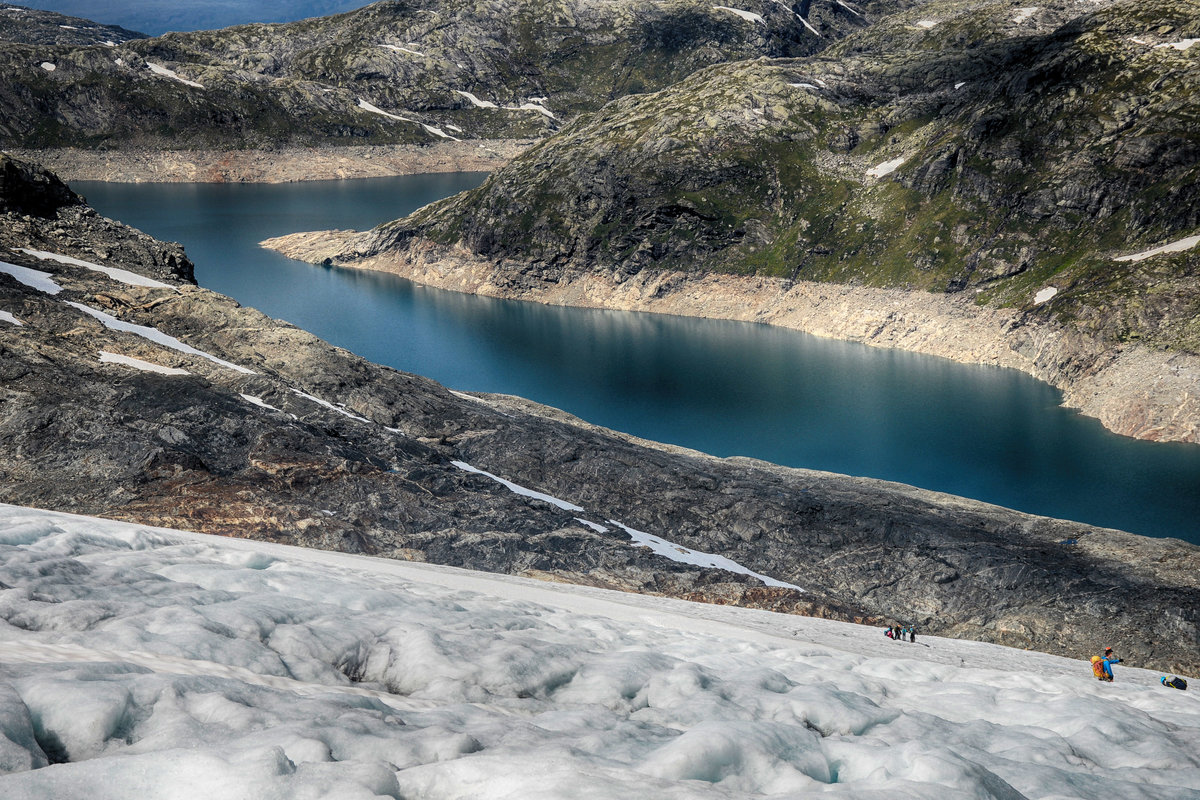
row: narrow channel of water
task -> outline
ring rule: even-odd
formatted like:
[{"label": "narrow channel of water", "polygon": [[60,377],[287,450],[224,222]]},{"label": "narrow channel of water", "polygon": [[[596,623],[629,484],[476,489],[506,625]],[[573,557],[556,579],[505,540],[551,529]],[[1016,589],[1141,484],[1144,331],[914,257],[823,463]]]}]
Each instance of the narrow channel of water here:
[{"label": "narrow channel of water", "polygon": [[369,227],[481,182],[481,173],[293,184],[74,184],[100,212],[164,239],[182,242],[197,265],[198,282],[379,363],[428,376],[452,388],[516,394],[559,407],[596,424],[722,456],[747,455],[782,464],[899,481],[1037,513],[1156,536],[1173,536],[1200,543],[1200,446],[1142,442],[1110,434],[1095,421],[1058,407],[1058,391],[1016,371],[956,364],[942,359],[827,340],[760,325],[633,313],[562,308],[476,297],[421,287],[393,276],[320,268],[294,262],[256,247],[261,239],[302,230]]}]

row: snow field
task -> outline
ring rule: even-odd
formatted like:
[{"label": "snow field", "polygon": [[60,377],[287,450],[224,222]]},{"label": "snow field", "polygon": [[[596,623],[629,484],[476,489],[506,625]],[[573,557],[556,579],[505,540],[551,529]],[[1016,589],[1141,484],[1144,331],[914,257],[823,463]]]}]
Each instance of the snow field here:
[{"label": "snow field", "polygon": [[1181,252],[1190,249],[1200,243],[1200,235],[1188,237],[1154,248],[1134,254],[1117,257],[1113,260],[1120,261],[1140,261],[1164,253]]},{"label": "snow field", "polygon": [[[200,356],[223,367],[246,374],[255,374],[253,370],[229,362],[186,344],[176,338],[151,327],[125,322],[111,315],[80,303],[66,301],[69,305],[99,321],[109,329],[132,333],[162,346],[188,354]],[[22,251],[39,258],[87,268],[104,274],[127,285],[175,289],[171,286],[121,269],[105,267],[65,256],[21,248]],[[49,273],[0,261],[0,272],[9,274],[22,284],[51,296],[59,294],[63,289]],[[144,370],[155,365],[136,359],[101,352],[100,360],[107,363],[119,363]],[[178,371],[164,374],[180,374]]]},{"label": "snow field", "polygon": [[1164,689],[1154,674],[1118,665],[1115,685],[1095,682],[1086,662],[931,636],[915,644],[889,641],[871,627],[529,581],[511,577],[191,534],[0,505],[0,795],[8,799],[84,796],[95,798],[566,798],[719,798],[825,796],[849,798],[1196,797],[1200,786],[1200,704],[1191,692]]},{"label": "snow field", "polygon": [[734,14],[747,21],[751,22],[755,22],[766,25],[766,20],[759,14],[748,11],[721,5],[715,5],[711,7],[715,10],[728,12]]},{"label": "snow field", "polygon": [[146,61],[148,69],[155,74],[175,81],[191,87],[202,89],[205,87],[201,84],[184,78],[174,71],[159,64]]},{"label": "snow field", "polygon": [[101,265],[67,256],[29,248],[18,248],[19,251],[42,260],[49,260],[69,265],[81,267],[104,274],[115,280],[130,286],[135,286],[170,289],[174,291],[178,291],[174,286],[130,271]]},{"label": "snow field", "polygon": [[901,156],[879,164],[867,170],[866,174],[870,177],[876,178],[880,178],[892,173],[906,161],[906,157]]},{"label": "snow field", "polygon": [[133,357],[101,351],[99,355],[100,362],[118,364],[143,371],[152,372],[165,375],[185,375],[189,374],[187,370],[167,367]]}]

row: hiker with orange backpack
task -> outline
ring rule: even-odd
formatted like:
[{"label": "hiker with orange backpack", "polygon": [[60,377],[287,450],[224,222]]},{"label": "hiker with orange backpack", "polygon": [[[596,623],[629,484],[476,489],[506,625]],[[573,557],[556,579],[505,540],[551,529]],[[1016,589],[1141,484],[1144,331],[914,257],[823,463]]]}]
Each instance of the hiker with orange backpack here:
[{"label": "hiker with orange backpack", "polygon": [[1112,682],[1114,679],[1112,671],[1112,664],[1120,663],[1121,659],[1115,656],[1111,647],[1106,647],[1102,656],[1093,656],[1091,660],[1093,671],[1098,680],[1108,682]]}]

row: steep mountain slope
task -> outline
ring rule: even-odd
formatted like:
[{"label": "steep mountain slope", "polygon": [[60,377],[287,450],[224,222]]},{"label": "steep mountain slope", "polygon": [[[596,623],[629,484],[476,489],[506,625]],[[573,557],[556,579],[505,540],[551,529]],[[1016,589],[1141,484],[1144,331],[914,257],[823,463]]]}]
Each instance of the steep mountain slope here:
[{"label": "steep mountain slope", "polygon": [[704,455],[633,439],[516,398],[456,394],[426,379],[374,365],[193,284],[191,264],[180,250],[99,217],[55,178],[0,156],[0,306],[0,501],[133,521],[675,596],[848,619],[913,621],[927,631],[1078,656],[1103,638],[1143,664],[1195,674],[1200,664],[1200,548],[1029,515],[895,484]]},{"label": "steep mountain slope", "polygon": [[707,65],[759,56],[801,55],[821,49],[847,31],[866,25],[866,16],[835,0],[805,7],[808,20],[779,0],[755,0],[742,10],[685,0],[651,3],[646,0],[496,3],[477,4],[466,0],[423,0],[413,3],[389,0],[344,15],[280,25],[247,25],[214,32],[174,33],[115,47],[63,48],[13,44],[0,57],[0,147],[273,147],[287,144],[425,142],[446,138],[520,137],[545,134],[577,114],[629,93],[660,89]]},{"label": "steep mountain slope", "polygon": [[[1013,308],[1005,341],[1020,357],[1000,359],[1066,387],[1106,366],[1118,348],[1137,343],[1157,352],[1200,354],[1200,256],[1195,249],[1132,261],[1117,258],[1200,232],[1200,122],[1195,101],[1200,75],[1194,44],[1200,36],[1200,5],[1190,0],[1108,3],[1068,2],[1022,9],[1011,2],[935,2],[895,14],[816,56],[713,65],[660,92],[623,98],[580,119],[495,174],[479,189],[439,203],[322,254],[341,264],[379,261],[436,260],[436,247],[492,267],[485,282],[531,296],[602,274],[616,284],[660,273],[729,273],[777,278],[781,299],[795,280],[959,294],[994,308]],[[1200,408],[1192,402],[1184,420],[1105,423],[1139,435],[1200,441]],[[1076,344],[1048,349],[1015,329],[1040,320]],[[1172,390],[1165,408],[1188,404],[1186,387]],[[661,296],[677,290],[671,278],[651,287]],[[778,306],[755,309],[756,318],[770,317]]]}]

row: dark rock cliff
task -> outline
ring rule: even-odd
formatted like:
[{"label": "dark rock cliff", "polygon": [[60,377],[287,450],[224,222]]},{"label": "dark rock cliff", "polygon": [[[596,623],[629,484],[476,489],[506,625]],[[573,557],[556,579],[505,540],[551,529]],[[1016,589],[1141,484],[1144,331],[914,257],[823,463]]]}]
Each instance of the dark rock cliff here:
[{"label": "dark rock cliff", "polygon": [[[713,457],[635,440],[518,399],[453,393],[426,379],[369,363],[297,329],[193,285],[183,253],[98,216],[67,194],[54,215],[7,210],[0,217],[0,244],[8,248],[5,261],[49,273],[63,291],[49,295],[0,271],[0,330],[0,501],[218,533],[476,568],[868,622],[909,621],[928,631],[1084,657],[1102,641],[1120,648],[1129,662],[1197,675],[1200,665],[1200,549],[1174,540],[1153,540],[1024,514],[894,484]],[[722,554],[754,571],[803,588],[767,587],[754,577],[672,561],[635,544],[612,520],[701,552]],[[169,286],[139,286],[78,265],[40,258],[21,249],[48,251],[157,278]],[[102,323],[81,305],[176,338],[196,350],[177,350]],[[567,509],[515,493],[460,463],[578,505]],[[24,179],[4,181],[5,191],[52,182],[29,166],[8,162]],[[2,209],[24,209],[19,197],[5,196]]]}]

